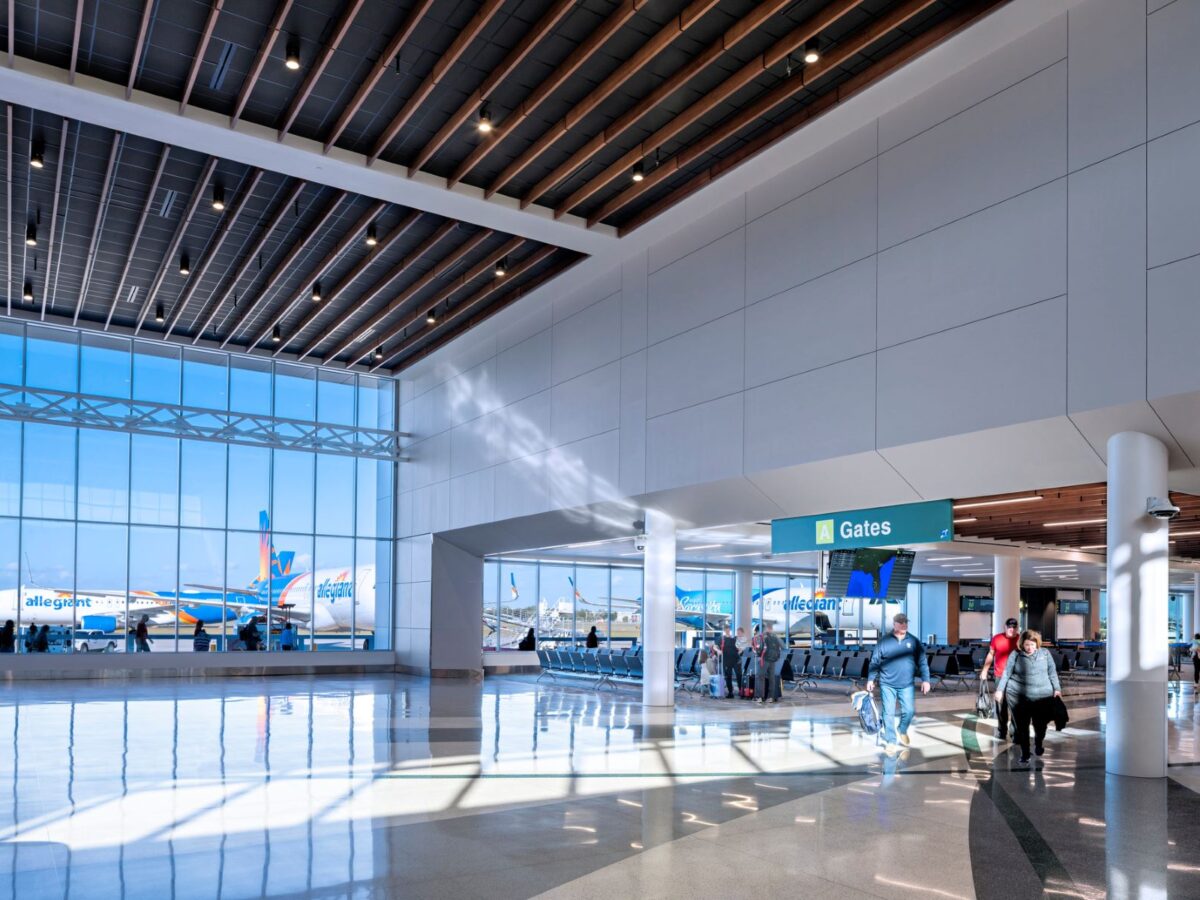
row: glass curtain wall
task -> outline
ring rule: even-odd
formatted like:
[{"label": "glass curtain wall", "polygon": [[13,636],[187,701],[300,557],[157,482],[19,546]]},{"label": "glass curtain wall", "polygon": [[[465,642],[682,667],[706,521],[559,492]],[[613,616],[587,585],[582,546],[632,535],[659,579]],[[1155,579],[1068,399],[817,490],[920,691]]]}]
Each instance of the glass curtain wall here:
[{"label": "glass curtain wall", "polygon": [[[149,650],[193,650],[193,630],[202,623],[214,650],[243,649],[245,628],[254,618],[261,649],[279,650],[289,624],[295,650],[386,648],[390,644],[394,462],[279,448],[10,420],[0,421],[0,622],[12,618],[22,632],[17,648],[23,652],[29,627],[44,628],[50,652],[121,652],[138,648],[132,632],[145,615]],[[387,379],[54,327],[0,323],[0,384],[209,410],[251,413],[305,423],[384,429],[394,428],[394,383]]]}]

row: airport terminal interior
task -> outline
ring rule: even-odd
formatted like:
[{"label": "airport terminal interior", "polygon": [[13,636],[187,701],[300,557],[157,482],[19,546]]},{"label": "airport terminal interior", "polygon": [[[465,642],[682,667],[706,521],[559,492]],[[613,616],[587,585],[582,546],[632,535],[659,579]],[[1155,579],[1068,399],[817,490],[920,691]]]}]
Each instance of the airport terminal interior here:
[{"label": "airport terminal interior", "polygon": [[5,246],[0,258],[0,898],[562,898],[770,896],[931,900],[1200,897],[1200,371],[1200,0],[10,0],[0,12],[0,120]]}]

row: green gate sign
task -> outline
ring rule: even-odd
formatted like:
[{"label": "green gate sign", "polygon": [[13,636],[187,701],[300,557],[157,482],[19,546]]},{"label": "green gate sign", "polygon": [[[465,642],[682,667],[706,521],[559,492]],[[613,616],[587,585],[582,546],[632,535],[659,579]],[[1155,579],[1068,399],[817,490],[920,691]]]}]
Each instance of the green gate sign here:
[{"label": "green gate sign", "polygon": [[953,540],[953,512],[951,500],[934,501],[772,520],[772,555],[778,555],[792,552],[885,546],[897,546]]}]

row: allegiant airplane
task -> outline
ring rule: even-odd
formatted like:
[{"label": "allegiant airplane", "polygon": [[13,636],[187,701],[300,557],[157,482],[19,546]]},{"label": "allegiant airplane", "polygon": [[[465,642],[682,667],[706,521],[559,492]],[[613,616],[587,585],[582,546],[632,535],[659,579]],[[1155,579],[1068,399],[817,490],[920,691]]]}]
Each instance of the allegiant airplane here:
[{"label": "allegiant airplane", "polygon": [[[325,631],[355,628],[369,630],[375,625],[376,566],[322,568],[312,572],[293,572],[294,551],[276,552],[269,538],[269,517],[265,511],[259,513],[259,574],[244,589],[198,584],[184,584],[178,594],[178,612],[176,612],[176,591],[130,591],[128,595],[128,625],[147,613],[157,623],[177,620],[188,625],[271,615],[272,620],[289,619]],[[16,589],[0,590],[0,618],[17,620],[18,605],[22,627],[30,623],[60,625],[78,622],[80,629],[110,631],[126,625],[126,592],[88,589],[77,591],[24,585]]]}]

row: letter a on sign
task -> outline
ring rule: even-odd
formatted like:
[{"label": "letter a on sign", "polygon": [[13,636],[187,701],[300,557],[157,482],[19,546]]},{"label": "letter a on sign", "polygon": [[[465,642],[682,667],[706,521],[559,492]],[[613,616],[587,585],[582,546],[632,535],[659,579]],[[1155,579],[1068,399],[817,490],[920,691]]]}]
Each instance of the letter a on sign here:
[{"label": "letter a on sign", "polygon": [[818,545],[823,544],[830,544],[834,543],[834,519],[818,520],[815,524],[816,532],[816,536],[815,540]]}]

